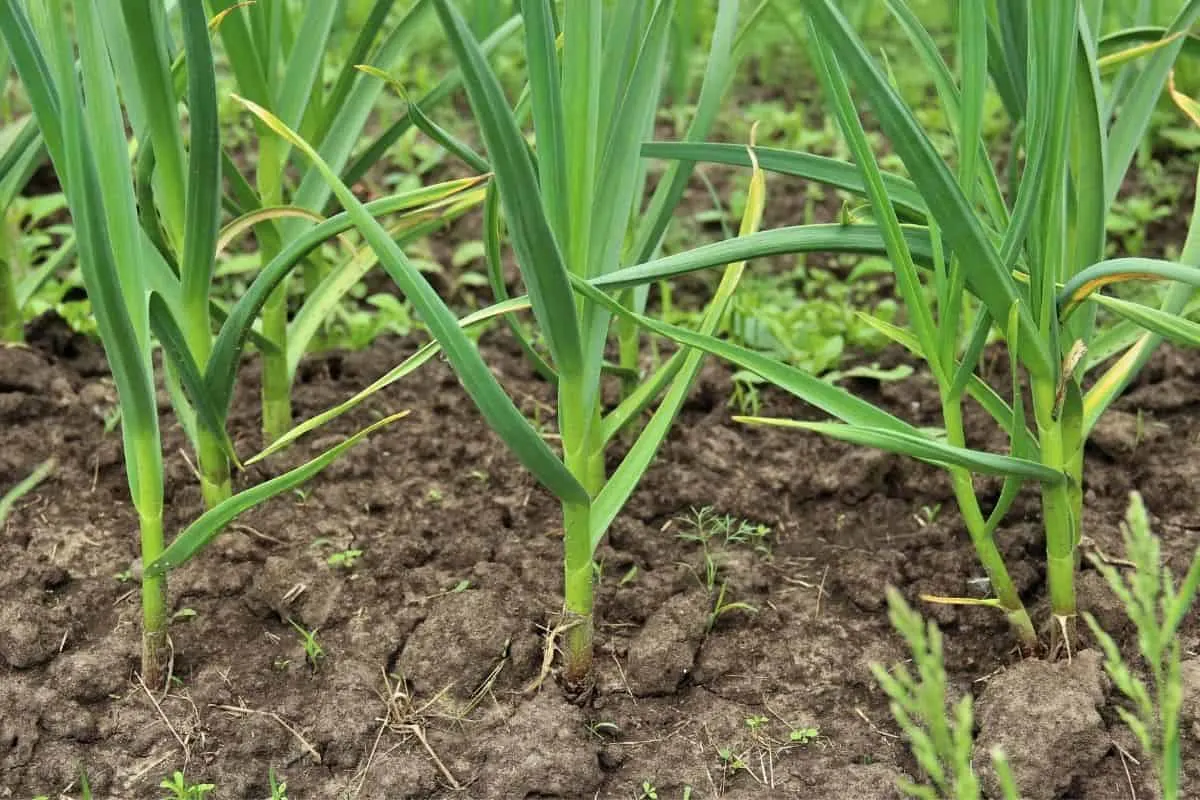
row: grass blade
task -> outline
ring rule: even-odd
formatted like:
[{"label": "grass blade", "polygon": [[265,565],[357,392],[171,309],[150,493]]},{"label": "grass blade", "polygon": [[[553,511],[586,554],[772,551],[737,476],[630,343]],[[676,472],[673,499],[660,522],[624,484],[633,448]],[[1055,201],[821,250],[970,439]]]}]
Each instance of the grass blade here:
[{"label": "grass blade", "polygon": [[188,79],[188,109],[190,134],[182,259],[182,299],[189,316],[187,336],[194,353],[199,351],[206,359],[211,346],[212,332],[209,325],[208,306],[220,222],[221,180],[220,140],[215,79],[216,71],[203,9],[197,1],[181,6]]},{"label": "grass blade", "polygon": [[586,281],[575,279],[574,286],[579,292],[617,316],[631,319],[652,332],[670,339],[682,345],[702,350],[750,371],[831,415],[853,424],[921,435],[917,429],[904,421],[856,397],[845,390],[782,362],[738,345],[677,326],[655,320],[628,310]]},{"label": "grass blade", "polygon": [[4,529],[8,517],[17,501],[32,491],[52,474],[57,467],[57,461],[52,457],[42,462],[25,478],[20,481],[0,497],[0,532]]},{"label": "grass blade", "polygon": [[1066,317],[1094,293],[1106,285],[1137,280],[1157,281],[1162,280],[1177,281],[1195,287],[1200,287],[1200,267],[1166,260],[1135,257],[1124,257],[1105,260],[1077,273],[1060,289],[1057,300],[1060,316]]},{"label": "grass blade", "polygon": [[568,193],[564,111],[552,5],[550,0],[522,0],[521,6],[525,29],[526,53],[531,91],[531,107],[537,146],[541,194],[550,226],[561,243],[568,234],[566,213]]},{"label": "grass blade", "polygon": [[[594,501],[590,522],[592,547],[597,547],[604,534],[639,483],[662,444],[685,401],[703,363],[705,352],[691,349],[686,353],[659,406],[630,449]],[[699,333],[711,337],[727,315],[730,303],[745,269],[745,261],[728,265],[705,313]],[[764,172],[755,164],[747,194],[746,207],[739,233],[743,236],[754,233],[760,227],[766,199],[766,187]]]},{"label": "grass blade", "polygon": [[[186,188],[187,184],[183,141],[177,114],[177,101],[168,58],[160,32],[164,30],[163,6],[153,0],[120,0],[121,11],[129,37],[136,81],[135,86],[125,86],[125,91],[138,90],[141,109],[146,113],[150,139],[153,143],[156,162],[156,204],[161,210],[169,237],[177,247],[184,241]],[[207,31],[203,34],[207,45]]]},{"label": "grass blade", "polygon": [[177,372],[188,401],[195,410],[197,420],[222,447],[227,457],[237,464],[236,452],[226,430],[224,409],[213,403],[200,369],[188,348],[186,338],[170,308],[160,294],[152,292],[149,299],[149,314],[152,328],[171,364]]},{"label": "grass blade", "polygon": [[1112,297],[1096,294],[1090,298],[1095,302],[1114,313],[1163,338],[1186,347],[1200,347],[1200,324],[1160,309]]}]

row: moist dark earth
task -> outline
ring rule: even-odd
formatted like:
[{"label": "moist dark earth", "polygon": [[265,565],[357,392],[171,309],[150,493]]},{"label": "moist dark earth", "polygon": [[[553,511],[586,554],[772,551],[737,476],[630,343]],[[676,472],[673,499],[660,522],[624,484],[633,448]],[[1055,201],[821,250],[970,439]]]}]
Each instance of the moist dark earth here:
[{"label": "moist dark earth", "polygon": [[[76,796],[82,767],[97,798],[163,798],[158,782],[178,769],[193,783],[216,784],[209,798],[267,798],[271,768],[295,798],[683,798],[831,798],[899,798],[896,778],[920,776],[868,666],[903,661],[908,653],[888,622],[884,588],[892,584],[942,627],[953,692],[974,694],[980,747],[1004,745],[1028,799],[1156,797],[1149,762],[1117,717],[1120,704],[1084,631],[1070,662],[1021,657],[1001,617],[988,609],[920,604],[918,594],[969,595],[980,574],[943,474],[919,464],[793,431],[740,426],[731,421],[729,369],[709,363],[669,440],[600,550],[595,694],[582,706],[567,700],[554,672],[539,683],[546,641],[561,608],[560,510],[488,431],[447,366],[432,362],[348,415],[237,478],[242,487],[279,473],[385,414],[410,409],[412,414],[372,437],[305,487],[245,515],[200,557],[171,574],[173,678],[166,692],[138,678],[139,604],[128,570],[139,552],[117,432],[104,432],[116,397],[99,347],[44,318],[30,326],[31,346],[0,349],[0,487],[10,486],[50,455],[58,459],[54,475],[16,506],[0,541],[0,798]],[[1200,453],[1200,358],[1164,349],[1101,425],[1088,448],[1086,533],[1095,551],[1121,557],[1120,524],[1132,489],[1142,491],[1170,566],[1180,575],[1200,540],[1195,490]],[[344,399],[398,363],[421,343],[417,337],[380,339],[370,350],[311,357],[303,366],[294,394],[297,418],[306,418]],[[1034,493],[1028,489],[999,531],[1000,544],[1028,604],[1044,620],[1043,545]],[[757,542],[709,544],[725,603],[745,603],[715,618],[702,545],[679,537],[701,507],[770,528]],[[553,428],[552,393],[526,366],[506,334],[485,334],[480,348],[518,404]],[[164,412],[168,532],[178,532],[202,507],[182,433]],[[1180,632],[1186,663],[1185,797],[1200,793],[1200,626],[1193,612]],[[902,383],[855,382],[851,388],[919,424],[936,424],[938,405],[932,385],[919,374]],[[1136,642],[1121,608],[1096,571],[1084,568],[1079,597],[1133,658]],[[259,447],[256,366],[248,361],[230,427],[243,457]],[[816,419],[813,410],[786,395],[766,393],[763,414]],[[971,443],[1002,450],[1003,442],[975,410],[968,416]],[[324,656],[311,665],[294,624],[315,632]],[[355,552],[348,567],[328,564],[330,556]],[[999,487],[980,482],[989,503]]]}]

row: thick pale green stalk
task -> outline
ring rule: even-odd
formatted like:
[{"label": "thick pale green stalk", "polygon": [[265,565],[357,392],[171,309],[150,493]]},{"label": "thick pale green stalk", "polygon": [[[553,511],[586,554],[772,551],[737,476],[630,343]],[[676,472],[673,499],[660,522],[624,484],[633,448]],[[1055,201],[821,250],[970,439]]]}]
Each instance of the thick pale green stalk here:
[{"label": "thick pale green stalk", "polygon": [[[593,648],[593,549],[591,545],[591,501],[586,504],[566,502],[562,504],[564,535],[564,611],[567,624],[572,626],[567,635],[566,680],[569,687],[583,689],[590,673]],[[585,392],[579,380],[562,376],[559,385],[559,421],[565,466],[592,498],[596,490],[592,486],[591,433],[594,411],[584,403]]]},{"label": "thick pale green stalk", "polygon": [[[169,657],[169,645],[167,631],[169,609],[166,576],[149,577],[143,576],[141,586],[143,620],[142,643],[142,674],[156,683],[166,674]],[[160,502],[157,508],[138,506],[141,555],[143,566],[149,565],[162,554],[164,547],[162,510]]]},{"label": "thick pale green stalk", "polygon": [[205,429],[197,428],[197,456],[199,463],[201,490],[206,508],[214,508],[232,495],[232,488],[229,462],[224,448],[218,439]]},{"label": "thick pale green stalk", "polygon": [[[1076,602],[1074,584],[1076,565],[1076,537],[1069,483],[1042,486],[1043,523],[1046,537],[1047,557],[1047,579],[1053,614],[1064,626],[1072,624],[1076,615]],[[1070,472],[1072,468],[1068,461],[1061,422],[1056,417],[1056,386],[1036,379],[1031,386],[1038,428],[1042,463],[1052,469]]]},{"label": "thick pale green stalk", "polygon": [[[594,505],[563,504],[564,536],[564,597],[567,622],[572,625],[567,637],[566,679],[568,687],[585,688],[590,675],[593,655],[594,621]],[[574,425],[568,424],[563,432],[566,465],[594,499],[601,491],[606,481],[601,411],[598,404],[589,409],[580,405],[580,413],[588,423],[584,432],[577,431]],[[567,400],[576,400],[579,390],[568,388],[565,393]]]},{"label": "thick pale green stalk", "polygon": [[567,646],[565,676],[567,686],[575,688],[584,688],[589,678],[593,657],[594,622],[593,617],[594,600],[593,595],[594,565],[590,534],[591,528],[591,506],[563,504],[564,537],[564,600],[565,622],[571,626],[567,634]]}]

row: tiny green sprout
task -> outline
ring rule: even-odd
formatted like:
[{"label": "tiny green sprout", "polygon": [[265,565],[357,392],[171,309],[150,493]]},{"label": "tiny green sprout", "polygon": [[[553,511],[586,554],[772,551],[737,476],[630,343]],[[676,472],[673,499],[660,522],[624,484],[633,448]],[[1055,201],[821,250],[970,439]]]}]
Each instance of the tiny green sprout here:
[{"label": "tiny green sprout", "polygon": [[435,487],[431,487],[427,492],[427,500],[432,503],[439,503],[444,499],[444,495],[442,491]]},{"label": "tiny green sprout", "polygon": [[327,557],[326,561],[328,565],[332,567],[350,569],[363,554],[362,549],[346,549],[339,552],[334,553]]},{"label": "tiny green sprout", "polygon": [[318,667],[318,662],[325,656],[323,649],[317,641],[316,638],[317,629],[308,630],[294,621],[289,619],[289,623],[300,634],[303,648],[306,656],[307,661],[314,670]]},{"label": "tiny green sprout", "polygon": [[471,477],[482,482],[487,482],[490,477],[486,471],[475,469],[468,473]]},{"label": "tiny green sprout", "polygon": [[941,502],[931,506],[927,505],[922,505],[919,514],[915,516],[917,522],[920,527],[925,527],[935,522],[941,512],[942,506]]},{"label": "tiny green sprout", "polygon": [[760,715],[753,715],[745,719],[745,726],[752,731],[759,731],[769,720],[766,716]]},{"label": "tiny green sprout", "polygon": [[471,588],[471,581],[468,579],[462,579],[452,587],[444,591],[438,592],[422,598],[421,602],[427,602],[430,600],[448,595],[461,593]]},{"label": "tiny green sprout", "polygon": [[271,795],[270,800],[289,800],[286,793],[287,785],[285,781],[278,781],[274,768],[270,767],[268,776]]},{"label": "tiny green sprout", "polygon": [[729,747],[723,747],[718,749],[717,754],[719,759],[726,770],[733,772],[746,768],[745,762]]},{"label": "tiny green sprout", "polygon": [[159,784],[160,788],[166,789],[174,794],[165,800],[202,800],[210,793],[215,790],[215,784],[189,784],[186,780],[184,774],[179,771],[175,771],[170,779],[165,779]]},{"label": "tiny green sprout", "polygon": [[287,670],[291,663],[290,659],[283,657],[278,657],[273,660],[272,667],[275,671],[282,672]]},{"label": "tiny green sprout", "polygon": [[808,744],[816,740],[819,735],[819,728],[813,727],[796,728],[789,732],[789,741],[799,744],[804,745]]},{"label": "tiny green sprout", "polygon": [[688,516],[674,518],[682,525],[677,537],[683,540],[696,542],[706,546],[716,539],[720,539],[725,546],[744,544],[753,544],[756,550],[765,550],[765,543],[771,532],[771,527],[729,515],[718,514],[710,505],[698,509],[692,508]]},{"label": "tiny green sprout", "polygon": [[197,617],[198,613],[196,610],[189,607],[178,609],[172,616],[172,621],[183,620],[188,620]]},{"label": "tiny green sprout", "polygon": [[127,583],[133,579],[133,570],[130,568],[113,575],[114,579],[122,584]]},{"label": "tiny green sprout", "polygon": [[685,785],[683,789],[682,800],[691,800],[693,789],[690,785]]},{"label": "tiny green sprout", "polygon": [[752,544],[755,550],[761,552],[768,552],[766,541],[772,531],[770,527],[760,523],[753,523],[747,520],[738,520],[730,516],[726,516],[723,521],[725,540],[725,545],[746,544]]},{"label": "tiny green sprout", "polygon": [[639,573],[639,568],[635,563],[627,570],[618,583],[619,586],[625,586],[633,583],[636,579]]},{"label": "tiny green sprout", "polygon": [[707,631],[711,632],[715,627],[720,617],[725,614],[738,610],[753,614],[758,613],[758,609],[754,606],[744,602],[726,602],[725,598],[727,593],[728,581],[723,581],[718,592],[713,608],[708,617]]},{"label": "tiny green sprout", "polygon": [[641,787],[641,792],[639,796],[639,800],[657,800],[658,796],[656,788],[652,782],[648,781],[643,781]]},{"label": "tiny green sprout", "polygon": [[757,386],[764,382],[760,377],[746,370],[739,370],[732,375],[732,391],[728,404],[737,410],[740,414],[750,416],[758,416],[761,410],[761,397]]},{"label": "tiny green sprout", "polygon": [[306,503],[311,493],[311,489],[307,490],[302,488],[293,488],[293,492],[297,498],[300,504]]}]

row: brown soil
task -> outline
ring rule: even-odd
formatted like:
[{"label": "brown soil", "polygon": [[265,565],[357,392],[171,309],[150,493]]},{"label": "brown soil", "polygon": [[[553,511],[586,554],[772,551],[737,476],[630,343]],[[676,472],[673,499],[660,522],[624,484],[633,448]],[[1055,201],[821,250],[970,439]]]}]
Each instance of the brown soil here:
[{"label": "brown soil", "polygon": [[[895,778],[918,773],[867,665],[907,657],[887,620],[883,588],[892,583],[913,601],[919,593],[965,594],[979,571],[941,474],[914,463],[793,432],[736,426],[728,418],[729,371],[711,364],[654,467],[602,546],[595,696],[583,707],[568,702],[553,677],[531,692],[561,593],[559,510],[482,424],[447,367],[436,363],[242,481],[260,481],[387,412],[412,408],[412,415],[360,446],[306,489],[247,514],[198,559],[172,574],[174,677],[166,696],[136,679],[139,614],[135,583],[117,580],[138,554],[118,435],[103,432],[114,395],[98,347],[42,320],[31,331],[32,348],[0,349],[0,487],[10,486],[50,454],[60,463],[52,478],[19,503],[0,538],[0,718],[0,797],[78,796],[77,771],[85,767],[97,798],[160,798],[159,782],[175,770],[217,787],[210,798],[266,798],[268,769],[277,771],[295,798],[631,798],[651,783],[661,798],[765,798],[895,798]],[[1094,652],[1077,653],[1072,664],[1020,659],[1002,620],[982,609],[921,606],[943,626],[954,691],[975,693],[981,744],[1004,744],[1030,798],[1153,797],[1148,763],[1123,727]],[[1103,553],[1122,554],[1118,526],[1132,488],[1142,490],[1177,574],[1199,541],[1195,504],[1199,359],[1165,351],[1097,433],[1089,455],[1087,532]],[[306,417],[345,398],[411,353],[415,340],[387,339],[367,351],[310,359],[296,388],[295,411]],[[713,544],[727,600],[755,607],[721,615],[711,630],[702,548],[677,537],[691,508],[706,507],[771,527],[765,547]],[[1001,532],[1002,547],[1029,602],[1043,598],[1036,498],[1025,497]],[[177,531],[198,512],[200,502],[178,429],[165,417],[168,530]],[[495,333],[482,344],[497,373],[530,413],[551,399],[505,337]],[[920,423],[934,423],[937,405],[926,380],[859,385],[854,388]],[[1082,598],[1127,649],[1135,643],[1113,597],[1088,570],[1080,580]],[[258,444],[254,366],[230,422],[241,453]],[[1200,785],[1200,727],[1185,728],[1185,794]],[[1190,677],[1200,679],[1200,627],[1193,613],[1181,633]],[[325,656],[313,669],[289,620],[316,631]],[[763,413],[812,417],[812,412],[790,398],[767,394]],[[327,556],[350,548],[363,553],[350,568],[330,567]],[[981,419],[972,416],[972,441],[1000,446]],[[1198,681],[1190,680],[1188,726],[1195,726]],[[805,743],[789,741],[791,730],[818,729]],[[1144,440],[1137,445],[1136,411],[1145,412]]]}]

